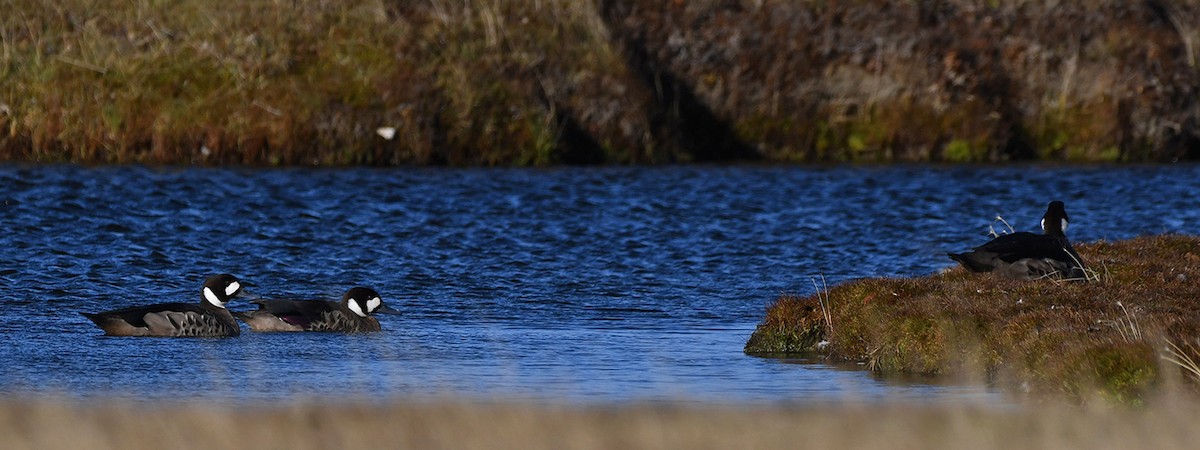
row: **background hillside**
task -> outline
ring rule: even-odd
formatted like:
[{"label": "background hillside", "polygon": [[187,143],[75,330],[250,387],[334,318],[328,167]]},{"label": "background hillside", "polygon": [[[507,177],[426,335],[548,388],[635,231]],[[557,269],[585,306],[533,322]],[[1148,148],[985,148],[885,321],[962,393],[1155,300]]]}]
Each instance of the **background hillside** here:
[{"label": "background hillside", "polygon": [[970,1],[822,1],[497,0],[222,2],[207,0],[121,2],[9,0],[0,27],[0,160],[96,163],[307,165],[519,165],[725,161],[815,162],[974,161],[1169,161],[1200,158],[1200,78],[1196,65],[1200,5],[1196,2],[1091,0],[1078,2]]}]

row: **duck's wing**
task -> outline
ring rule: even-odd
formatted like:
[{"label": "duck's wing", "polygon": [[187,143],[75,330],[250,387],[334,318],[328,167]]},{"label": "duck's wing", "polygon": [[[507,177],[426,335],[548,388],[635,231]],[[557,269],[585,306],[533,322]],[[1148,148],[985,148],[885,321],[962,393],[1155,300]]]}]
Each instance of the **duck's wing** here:
[{"label": "duck's wing", "polygon": [[1019,260],[1032,258],[1039,259],[1047,258],[1065,261],[1070,261],[1071,257],[1067,250],[1071,246],[1065,239],[1047,235],[1020,232],[1007,235],[1000,236],[985,244],[975,248],[975,252],[986,252],[1007,263],[1013,263]]},{"label": "duck's wing", "polygon": [[312,322],[320,320],[326,313],[334,309],[335,303],[319,300],[281,300],[258,300],[251,302],[259,305],[259,310],[254,312],[255,314],[268,313],[291,325],[307,329]]},{"label": "duck's wing", "polygon": [[81,313],[102,327],[101,322],[108,322],[119,321],[128,324],[129,326],[143,328],[147,327],[144,317],[148,314],[159,313],[166,311],[190,311],[203,312],[202,308],[196,304],[180,303],[163,303],[159,304],[132,307],[95,313]]},{"label": "duck's wing", "polygon": [[178,310],[167,310],[145,314],[143,318],[151,336],[213,337],[226,336],[235,336],[240,334],[240,329],[227,311],[208,311],[198,307],[193,310],[182,311]]},{"label": "duck's wing", "polygon": [[183,303],[163,303],[151,305],[133,307],[97,313],[82,313],[109,335],[121,336],[237,336],[241,331],[226,310],[211,311],[197,304]]}]

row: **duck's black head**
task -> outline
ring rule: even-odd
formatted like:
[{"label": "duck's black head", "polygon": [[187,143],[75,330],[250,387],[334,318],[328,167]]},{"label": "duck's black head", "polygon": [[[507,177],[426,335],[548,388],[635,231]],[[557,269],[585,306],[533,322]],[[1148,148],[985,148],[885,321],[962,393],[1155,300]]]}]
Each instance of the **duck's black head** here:
[{"label": "duck's black head", "polygon": [[1061,201],[1053,201],[1049,203],[1047,210],[1042,219],[1041,224],[1044,234],[1064,237],[1069,224],[1069,218],[1065,210],[1065,204]]},{"label": "duck's black head", "polygon": [[205,282],[202,292],[203,299],[210,304],[220,308],[224,308],[226,303],[232,298],[240,294],[242,287],[241,283],[235,276],[228,274],[211,275]]},{"label": "duck's black head", "polygon": [[366,317],[371,314],[375,313],[396,314],[398,311],[391,309],[384,304],[380,296],[374,289],[363,287],[356,287],[347,291],[343,297],[343,305],[360,317]]}]

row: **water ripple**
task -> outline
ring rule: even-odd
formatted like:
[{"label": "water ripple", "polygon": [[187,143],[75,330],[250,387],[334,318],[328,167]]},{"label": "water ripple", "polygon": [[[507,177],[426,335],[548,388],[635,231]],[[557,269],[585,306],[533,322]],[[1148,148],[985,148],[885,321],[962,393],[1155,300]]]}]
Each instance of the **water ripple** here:
[{"label": "water ripple", "polygon": [[[925,275],[951,265],[944,252],[980,244],[997,214],[1020,230],[1035,229],[1049,199],[1067,202],[1074,240],[1119,239],[1148,233],[1190,232],[1200,218],[1194,199],[1200,185],[1197,166],[1070,167],[1046,166],[966,167],[691,167],[556,169],[159,169],[140,167],[0,166],[0,289],[0,329],[11,343],[2,350],[1,384],[13,391],[55,389],[78,395],[117,391],[160,397],[178,393],[256,398],[381,390],[388,395],[460,394],[614,400],[672,396],[771,401],[845,395],[956,396],[975,388],[887,385],[858,372],[748,358],[740,347],[770,301],[783,292],[811,293],[811,278],[824,276],[830,284],[861,277]],[[136,340],[103,338],[79,313],[161,301],[193,301],[205,275],[229,271],[254,284],[255,295],[336,298],[351,285],[374,285],[404,316],[383,318],[387,333],[365,339],[320,335],[248,335],[232,340]]]}]

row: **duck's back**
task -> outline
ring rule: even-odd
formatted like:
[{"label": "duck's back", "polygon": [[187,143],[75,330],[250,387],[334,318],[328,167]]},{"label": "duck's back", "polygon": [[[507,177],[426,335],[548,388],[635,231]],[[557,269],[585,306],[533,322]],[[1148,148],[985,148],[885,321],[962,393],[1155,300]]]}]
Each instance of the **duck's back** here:
[{"label": "duck's back", "polygon": [[991,253],[1001,260],[1007,263],[1013,263],[1019,260],[1031,258],[1047,258],[1065,261],[1070,261],[1072,257],[1067,249],[1071,248],[1069,241],[1063,238],[1048,235],[1025,232],[1019,232],[1000,236],[985,244],[975,248],[975,252],[986,252]]},{"label": "duck's back", "polygon": [[1063,278],[1079,278],[1082,274],[1082,260],[1065,237],[1021,232],[1000,236],[985,244],[975,248],[971,252],[959,254],[947,254],[972,272],[985,272],[998,271],[1007,278],[1028,280],[1052,276]]},{"label": "duck's back", "polygon": [[237,336],[241,332],[232,316],[224,309],[209,309],[196,304],[180,303],[162,303],[121,309],[92,314],[82,313],[111,336],[144,336],[209,337]]}]

